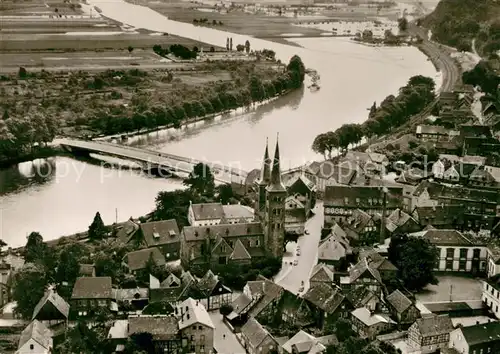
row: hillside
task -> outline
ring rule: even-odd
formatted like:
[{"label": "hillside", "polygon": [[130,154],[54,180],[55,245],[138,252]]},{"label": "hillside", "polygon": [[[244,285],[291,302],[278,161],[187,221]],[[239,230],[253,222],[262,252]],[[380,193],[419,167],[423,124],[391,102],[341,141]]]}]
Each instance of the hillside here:
[{"label": "hillside", "polygon": [[422,21],[422,25],[432,30],[433,39],[441,43],[455,47],[460,50],[472,51],[472,40],[476,38],[476,48],[480,54],[487,55],[500,49],[500,3],[495,0],[441,0],[435,10]]}]

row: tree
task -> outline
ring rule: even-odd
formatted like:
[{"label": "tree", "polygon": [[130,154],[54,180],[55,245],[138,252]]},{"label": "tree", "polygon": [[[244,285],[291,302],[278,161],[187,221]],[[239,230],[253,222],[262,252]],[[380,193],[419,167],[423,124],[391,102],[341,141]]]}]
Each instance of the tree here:
[{"label": "tree", "polygon": [[129,47],[127,48],[129,53],[133,53],[131,52],[135,49],[131,46],[127,46]]},{"label": "tree", "polygon": [[287,70],[290,75],[292,80],[292,84],[294,88],[297,88],[301,86],[304,80],[305,76],[305,67],[300,57],[296,55],[294,55],[290,60],[288,65],[287,66]]},{"label": "tree", "polygon": [[388,251],[389,255],[389,259],[398,269],[398,276],[409,290],[419,290],[430,284],[437,284],[438,280],[434,275],[433,270],[439,259],[439,250],[426,239],[415,237],[410,237],[406,235],[396,235],[391,238],[391,243]]},{"label": "tree", "polygon": [[0,249],[8,245],[7,244],[7,243],[1,239],[0,240]]},{"label": "tree", "polygon": [[239,44],[236,46],[236,50],[239,52],[243,52],[245,50],[245,46],[241,44]]},{"label": "tree", "polygon": [[245,50],[247,54],[250,53],[250,44],[249,40],[246,40],[245,45]]},{"label": "tree", "polygon": [[401,17],[403,18],[398,19],[398,27],[401,32],[405,32],[408,28],[408,19],[407,21],[406,17]]},{"label": "tree", "polygon": [[153,220],[160,220],[175,219],[180,227],[188,225],[187,216],[188,209],[190,202],[195,203],[199,202],[200,200],[198,196],[193,194],[189,188],[185,190],[166,191],[158,193],[158,194],[155,200],[156,205],[152,215]]},{"label": "tree", "polygon": [[13,293],[12,294],[13,300],[18,303],[14,311],[24,319],[31,319],[35,307],[44,295],[47,287],[48,281],[44,268],[40,264],[27,263],[20,271],[15,274],[14,279]]},{"label": "tree", "polygon": [[76,353],[105,353],[112,352],[106,343],[106,335],[100,331],[93,328],[89,328],[84,322],[78,322],[76,326],[69,329],[65,337],[65,341],[56,347],[55,354]]},{"label": "tree", "polygon": [[75,281],[79,275],[80,265],[80,260],[83,256],[90,255],[87,249],[82,243],[72,243],[65,246],[59,255],[57,266],[57,270],[55,276],[55,281],[59,284],[63,282],[68,282],[71,286]]},{"label": "tree", "polygon": [[31,232],[29,236],[25,248],[24,253],[25,263],[38,263],[43,264],[43,257],[46,245],[44,244],[43,239],[40,233],[36,232]]},{"label": "tree", "polygon": [[154,353],[155,349],[152,336],[150,333],[142,332],[144,333],[136,333],[131,335],[125,346],[124,353],[129,354],[135,354],[141,352],[150,353]]},{"label": "tree", "polygon": [[184,180],[183,184],[189,186],[190,190],[196,194],[209,196],[213,197],[214,193],[215,184],[214,183],[214,177],[209,166],[205,164],[200,162],[194,166],[193,171],[189,174],[188,178]]},{"label": "tree", "polygon": [[89,227],[88,234],[89,239],[94,240],[98,240],[102,239],[106,236],[107,232],[107,228],[106,228],[99,212],[97,212],[94,218],[92,223]]},{"label": "tree", "polygon": [[232,198],[234,198],[233,190],[230,184],[222,184],[217,187],[217,194],[218,198],[217,199],[221,201],[222,204],[226,204],[229,203]]},{"label": "tree", "polygon": [[27,77],[27,70],[23,67],[19,67],[18,74],[19,78],[23,79]]},{"label": "tree", "polygon": [[341,318],[339,318],[334,324],[334,331],[337,337],[340,342],[343,342],[352,337],[356,335],[356,334],[352,329],[352,323],[348,320]]}]

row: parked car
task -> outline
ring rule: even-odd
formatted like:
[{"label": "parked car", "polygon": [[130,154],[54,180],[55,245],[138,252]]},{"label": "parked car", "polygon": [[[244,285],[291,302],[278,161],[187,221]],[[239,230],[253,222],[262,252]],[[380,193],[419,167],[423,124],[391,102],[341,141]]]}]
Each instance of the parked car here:
[{"label": "parked car", "polygon": [[302,287],[299,287],[298,292],[303,292],[304,290],[304,286],[300,286]]},{"label": "parked car", "polygon": [[300,253],[300,249],[297,249],[296,254],[298,256],[300,256],[301,252]]},{"label": "parked car", "polygon": [[305,235],[309,235],[309,231],[306,229],[304,232]]},{"label": "parked car", "polygon": [[294,267],[295,266],[298,265],[298,259],[295,259],[293,262]]}]

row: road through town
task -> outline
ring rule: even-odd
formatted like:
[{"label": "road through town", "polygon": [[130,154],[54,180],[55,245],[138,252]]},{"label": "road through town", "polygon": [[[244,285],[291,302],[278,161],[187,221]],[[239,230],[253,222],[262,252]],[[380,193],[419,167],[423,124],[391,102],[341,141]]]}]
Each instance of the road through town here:
[{"label": "road through town", "polygon": [[[287,253],[283,260],[283,266],[280,272],[275,278],[275,282],[291,292],[297,294],[301,286],[301,282],[304,281],[304,290],[300,293],[304,293],[309,287],[309,278],[313,268],[317,264],[318,256],[318,246],[321,236],[321,231],[324,219],[323,210],[323,203],[318,201],[313,211],[315,214],[306,223],[306,229],[309,234],[301,236],[296,244],[289,245],[286,251],[292,251]],[[300,256],[297,256],[296,249],[298,245],[300,249]],[[294,260],[298,261],[297,265],[290,265]]]}]

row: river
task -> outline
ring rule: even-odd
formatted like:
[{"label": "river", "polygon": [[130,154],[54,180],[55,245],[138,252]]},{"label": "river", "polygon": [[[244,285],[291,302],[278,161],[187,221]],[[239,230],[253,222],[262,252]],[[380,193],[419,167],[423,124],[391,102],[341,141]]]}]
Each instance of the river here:
[{"label": "river", "polygon": [[[214,45],[224,46],[228,36],[232,37],[234,44],[244,43],[248,38],[253,49],[272,48],[281,60],[286,61],[294,54],[298,54],[308,68],[315,68],[321,76],[321,90],[313,93],[306,89],[298,91],[251,111],[217,121],[198,123],[178,131],[159,132],[136,138],[132,143],[175,154],[240,166],[247,170],[260,167],[265,141],[268,136],[273,151],[278,132],[284,169],[312,160],[321,158],[310,149],[314,137],[319,133],[335,129],[345,123],[362,123],[367,117],[367,108],[375,101],[379,102],[405,84],[410,76],[420,74],[436,78],[436,72],[430,61],[415,48],[376,48],[353,43],[347,39],[326,38],[292,39],[303,48],[290,46],[172,21],[150,9],[117,0],[88,0],[101,9],[105,16],[137,27],[189,37]],[[155,196],[159,191],[179,188],[183,184],[178,180],[169,180],[149,177],[136,170],[121,170],[114,168],[103,168],[96,164],[64,157],[24,163],[0,171],[0,238],[13,246],[23,245],[29,232],[38,230],[47,240],[85,230],[91,222],[96,211],[100,211],[105,222],[109,223],[143,215],[152,210]]]}]

